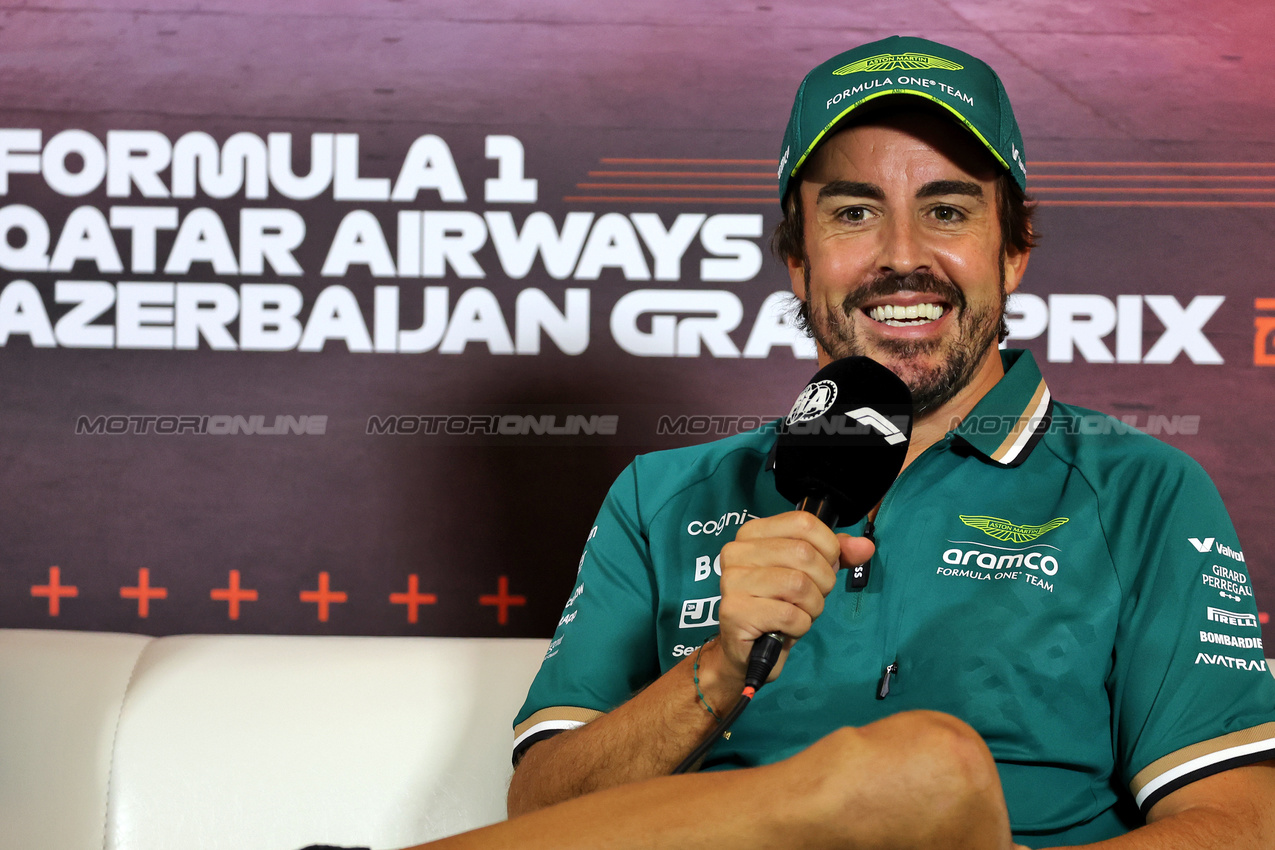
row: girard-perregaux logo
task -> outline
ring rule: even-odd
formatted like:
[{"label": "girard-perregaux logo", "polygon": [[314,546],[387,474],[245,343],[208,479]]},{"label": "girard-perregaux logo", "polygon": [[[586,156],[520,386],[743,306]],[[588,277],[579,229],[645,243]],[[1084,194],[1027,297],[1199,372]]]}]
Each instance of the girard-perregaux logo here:
[{"label": "girard-perregaux logo", "polygon": [[1058,517],[1040,525],[1019,525],[997,517],[959,515],[959,519],[966,525],[983,531],[990,536],[1001,541],[1011,541],[1017,543],[1025,543],[1036,539],[1046,533],[1068,522],[1070,518]]},{"label": "girard-perregaux logo", "polygon": [[876,73],[897,70],[922,70],[927,69],[962,70],[963,66],[952,61],[929,55],[916,53],[906,53],[902,54],[883,54],[862,59],[832,71],[833,75],[844,75],[861,72]]}]

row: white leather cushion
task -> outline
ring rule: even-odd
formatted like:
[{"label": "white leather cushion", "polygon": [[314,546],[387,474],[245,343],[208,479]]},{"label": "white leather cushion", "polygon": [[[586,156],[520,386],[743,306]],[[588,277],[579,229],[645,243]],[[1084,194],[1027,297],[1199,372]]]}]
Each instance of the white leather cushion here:
[{"label": "white leather cushion", "polygon": [[382,848],[410,845],[501,820],[510,768],[511,722],[543,657],[546,640],[504,639],[210,636],[180,636],[156,640],[141,659],[119,727],[109,804],[110,832],[106,850],[292,850],[314,842]]},{"label": "white leather cushion", "polygon": [[99,850],[103,847],[107,790],[112,744],[129,677],[139,656],[151,639],[139,635],[43,630],[4,630],[0,630],[0,847],[4,850]]}]

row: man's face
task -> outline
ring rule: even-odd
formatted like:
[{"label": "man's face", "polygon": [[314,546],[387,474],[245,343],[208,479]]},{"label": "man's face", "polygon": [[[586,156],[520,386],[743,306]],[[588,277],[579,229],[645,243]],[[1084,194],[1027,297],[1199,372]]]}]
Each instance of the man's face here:
[{"label": "man's face", "polygon": [[799,189],[804,210],[806,263],[794,258],[788,262],[794,293],[808,302],[810,322],[823,364],[850,355],[866,355],[888,367],[908,383],[918,408],[933,409],[948,401],[985,369],[998,367],[997,334],[1007,295],[1018,287],[1028,254],[1010,254],[1002,264],[994,168],[979,143],[947,119],[924,112],[903,112],[879,117],[840,132],[825,142],[803,171]]}]

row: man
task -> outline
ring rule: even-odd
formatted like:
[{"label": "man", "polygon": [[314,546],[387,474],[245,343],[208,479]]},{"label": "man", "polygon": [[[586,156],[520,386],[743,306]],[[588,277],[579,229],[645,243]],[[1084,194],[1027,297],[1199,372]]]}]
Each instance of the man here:
[{"label": "man", "polygon": [[[775,239],[823,363],[865,354],[896,372],[912,389],[917,416],[904,470],[871,516],[837,534],[779,498],[766,460],[775,436],[765,431],[636,459],[612,487],[586,548],[576,587],[516,726],[518,766],[509,793],[511,816],[569,800],[566,810],[605,818],[605,802],[632,809],[650,829],[669,830],[679,794],[710,836],[728,820],[798,846],[1007,846],[1005,811],[1016,841],[1036,848],[1112,840],[1110,847],[1275,847],[1275,682],[1265,669],[1252,595],[1218,596],[1247,578],[1238,542],[1215,490],[1196,463],[1146,436],[1080,427],[1098,415],[1053,401],[1028,352],[1000,352],[1006,297],[1020,285],[1032,246],[1022,141],[1008,100],[996,74],[976,58],[931,41],[894,37],[841,54],[810,72],[798,92],[782,150],[778,188],[786,217]],[[751,643],[768,631],[788,638],[769,683],[695,776],[662,781],[738,698]],[[868,563],[868,587],[852,588],[838,567]],[[793,817],[775,820],[766,794],[785,797]]]}]

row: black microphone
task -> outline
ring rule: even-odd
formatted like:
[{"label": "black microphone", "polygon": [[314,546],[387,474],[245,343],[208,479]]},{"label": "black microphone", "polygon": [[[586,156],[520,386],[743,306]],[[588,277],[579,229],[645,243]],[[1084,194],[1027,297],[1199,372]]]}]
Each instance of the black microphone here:
[{"label": "black microphone", "polygon": [[[908,451],[913,419],[912,397],[908,387],[892,371],[867,357],[855,356],[834,361],[817,372],[796,400],[777,441],[774,460],[776,489],[798,509],[812,513],[831,528],[858,522],[882,498],[900,472]],[[746,685],[756,689],[764,683],[778,658],[783,638],[777,633],[768,633],[757,640],[750,654]],[[867,584],[866,564],[856,567],[849,580],[851,588],[861,588]]]}]

